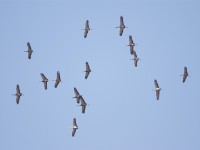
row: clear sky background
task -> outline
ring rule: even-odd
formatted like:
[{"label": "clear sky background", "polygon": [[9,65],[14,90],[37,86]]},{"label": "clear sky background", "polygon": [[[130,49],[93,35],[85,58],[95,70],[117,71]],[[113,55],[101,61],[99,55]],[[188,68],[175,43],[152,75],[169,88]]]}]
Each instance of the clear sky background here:
[{"label": "clear sky background", "polygon": [[[0,150],[7,150],[81,150],[119,150],[123,149],[132,150],[200,150],[200,94],[199,90],[200,76],[199,66],[200,62],[200,0],[168,0],[162,1],[128,0],[94,1],[90,0],[58,1],[36,0],[28,1],[0,0],[0,7],[0,61],[1,75],[0,136]],[[73,87],[76,87],[89,105],[85,114],[81,114],[81,107],[77,107],[76,101],[72,98],[74,94]],[[57,70],[61,73],[62,82],[55,90],[53,82],[49,82],[46,92],[41,81],[40,73],[44,73],[49,80],[55,80]],[[127,44],[129,35],[131,34],[136,44],[135,49],[140,59],[137,68],[135,67]],[[119,29],[114,28],[119,25],[120,15],[124,17],[124,23],[128,28],[124,30],[123,36],[119,37]],[[162,90],[160,94],[160,101],[156,100],[154,88],[154,79],[157,79]],[[18,83],[23,94],[18,105],[13,94]],[[71,135],[72,121],[75,116],[79,127],[74,138]],[[89,61],[92,72],[86,81],[84,77],[85,62]],[[88,32],[88,37],[84,40],[83,29],[88,18],[92,30]],[[33,50],[32,59],[28,61],[26,50],[27,50],[26,42],[30,42]],[[186,82],[182,83],[183,66],[188,66],[188,71],[191,76],[187,78]]]}]

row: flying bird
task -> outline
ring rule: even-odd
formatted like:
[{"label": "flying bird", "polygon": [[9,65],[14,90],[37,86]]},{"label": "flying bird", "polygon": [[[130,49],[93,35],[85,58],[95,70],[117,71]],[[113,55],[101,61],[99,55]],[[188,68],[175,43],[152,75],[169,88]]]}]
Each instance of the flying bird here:
[{"label": "flying bird", "polygon": [[85,79],[87,79],[91,71],[90,67],[88,63],[89,62],[86,62],[86,66],[85,75]]},{"label": "flying bird", "polygon": [[43,73],[39,74],[41,75],[42,79],[41,83],[42,81],[44,84],[45,91],[47,88],[47,84],[48,80]]},{"label": "flying bird", "polygon": [[122,36],[123,32],[124,29],[127,28],[129,28],[124,25],[123,17],[121,15],[120,18],[120,26],[119,26],[115,28],[120,28],[119,35]]},{"label": "flying bird", "polygon": [[31,59],[31,56],[33,51],[29,42],[27,42],[27,44],[28,50],[23,52],[28,52],[28,59]]},{"label": "flying bird", "polygon": [[133,51],[133,56],[135,57],[131,60],[134,60],[135,67],[137,67],[137,65],[139,58],[137,56],[136,51]]},{"label": "flying bird", "polygon": [[156,79],[154,81],[155,89],[154,89],[156,92],[156,96],[157,100],[159,100],[160,92],[161,88],[160,88]]},{"label": "flying bird", "polygon": [[129,37],[129,45],[126,46],[130,46],[130,53],[133,54],[135,43],[134,44],[131,34]]},{"label": "flying bird", "polygon": [[72,98],[76,98],[77,103],[80,103],[80,100],[81,96],[76,88],[74,86],[74,89],[75,97]]},{"label": "flying bird", "polygon": [[89,22],[90,21],[86,20],[85,27],[86,28],[81,30],[85,30],[84,33],[84,38],[86,38],[89,30],[91,30],[89,26]]},{"label": "flying bird", "polygon": [[19,104],[20,96],[21,98],[22,94],[20,91],[20,88],[18,84],[17,83],[16,90],[16,94],[11,94],[15,96],[16,96],[16,103]]},{"label": "flying bird", "polygon": [[84,97],[80,96],[80,100],[81,102],[80,106],[82,106],[82,113],[85,113],[85,111],[87,104],[83,98]]},{"label": "flying bird", "polygon": [[78,129],[77,123],[76,122],[76,118],[73,119],[72,134],[72,137],[74,137],[77,129]]},{"label": "flying bird", "polygon": [[186,79],[189,74],[188,75],[187,67],[184,67],[184,71],[183,75],[180,76],[183,76],[183,83],[184,83]]},{"label": "flying bird", "polygon": [[56,82],[55,83],[54,87],[57,88],[58,85],[61,81],[60,73],[61,72],[57,71],[57,75],[56,80],[52,80]]}]

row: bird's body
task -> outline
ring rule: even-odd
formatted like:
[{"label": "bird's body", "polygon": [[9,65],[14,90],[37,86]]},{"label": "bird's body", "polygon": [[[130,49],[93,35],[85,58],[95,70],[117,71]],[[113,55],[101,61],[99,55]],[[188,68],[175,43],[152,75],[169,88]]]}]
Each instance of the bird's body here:
[{"label": "bird's body", "polygon": [[86,62],[86,66],[85,75],[85,79],[87,79],[91,71],[90,67],[88,62]]},{"label": "bird's body", "polygon": [[130,53],[133,54],[134,50],[135,42],[134,44],[131,34],[129,37],[129,45],[126,46],[130,46]]},{"label": "bird's body", "polygon": [[19,104],[20,96],[21,98],[22,94],[20,91],[20,88],[18,84],[17,83],[16,89],[16,93],[12,95],[16,96],[16,103]]},{"label": "bird's body", "polygon": [[61,81],[60,73],[61,72],[57,71],[57,77],[56,78],[54,87],[57,88],[58,85]]},{"label": "bird's body", "polygon": [[154,89],[156,92],[156,96],[157,100],[159,100],[160,92],[161,89],[158,84],[157,80],[154,80],[155,89]]},{"label": "bird's body", "polygon": [[33,51],[29,42],[27,42],[27,44],[28,50],[24,52],[28,52],[28,59],[31,59],[31,56]]},{"label": "bird's body", "polygon": [[87,20],[86,19],[85,27],[84,31],[85,29],[84,34],[84,38],[86,38],[89,30],[91,30],[89,26],[89,21]]},{"label": "bird's body", "polygon": [[48,80],[43,73],[39,74],[41,75],[42,79],[41,83],[42,82],[44,83],[44,87],[46,91],[47,87]]},{"label": "bird's body", "polygon": [[115,28],[120,28],[119,35],[122,36],[123,32],[124,29],[127,28],[124,24],[123,18],[124,17],[120,16],[120,26],[119,26]]},{"label": "bird's body", "polygon": [[81,96],[76,88],[74,86],[74,89],[75,97],[72,98],[76,98],[77,103],[80,103],[80,100]]},{"label": "bird's body", "polygon": [[182,75],[183,77],[183,84],[185,82],[188,75],[189,75],[187,69],[187,67],[184,67],[184,74]]},{"label": "bird's body", "polygon": [[78,128],[76,121],[76,118],[73,119],[72,134],[72,137],[75,136],[76,131]]}]

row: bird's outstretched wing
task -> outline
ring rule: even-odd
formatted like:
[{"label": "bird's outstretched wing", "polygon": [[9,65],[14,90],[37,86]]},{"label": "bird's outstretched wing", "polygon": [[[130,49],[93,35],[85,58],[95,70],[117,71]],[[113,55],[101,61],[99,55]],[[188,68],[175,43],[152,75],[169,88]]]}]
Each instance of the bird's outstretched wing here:
[{"label": "bird's outstretched wing", "polygon": [[19,94],[20,92],[20,88],[18,84],[17,83],[16,89],[16,93]]},{"label": "bird's outstretched wing", "polygon": [[87,79],[91,71],[90,67],[88,62],[86,62],[86,69],[85,73],[86,71],[85,75],[85,79]]},{"label": "bird's outstretched wing", "polygon": [[137,67],[138,59],[136,52],[137,51],[133,51],[134,61],[135,67]]},{"label": "bird's outstretched wing", "polygon": [[124,17],[120,16],[120,26],[125,26],[124,23],[123,18]]},{"label": "bird's outstretched wing", "polygon": [[137,55],[136,51],[133,51],[134,60],[135,59],[139,58],[137,56]]},{"label": "bird's outstretched wing", "polygon": [[[78,126],[77,127],[76,118],[74,118],[73,121],[73,125],[72,136],[75,136],[76,130]],[[75,126],[76,128],[74,128]]]},{"label": "bird's outstretched wing", "polygon": [[77,126],[76,119],[75,117],[73,120],[73,126]]},{"label": "bird's outstretched wing", "polygon": [[76,130],[76,128],[73,128],[72,132],[72,136],[75,136]]},{"label": "bird's outstretched wing", "polygon": [[120,28],[119,35],[122,36],[123,32],[124,29],[121,27]]},{"label": "bird's outstretched wing", "polygon": [[88,33],[88,31],[89,30],[85,29],[84,34],[84,38],[86,38]]},{"label": "bird's outstretched wing", "polygon": [[159,88],[159,86],[157,80],[154,80],[154,82],[155,88]]},{"label": "bird's outstretched wing", "polygon": [[134,48],[135,45],[133,41],[132,36],[129,36],[129,43],[130,49],[130,53],[133,54]]},{"label": "bird's outstretched wing", "polygon": [[44,84],[45,91],[47,88],[47,84],[48,80],[42,72],[41,74],[40,74],[42,78],[42,81]]},{"label": "bird's outstretched wing", "polygon": [[159,100],[160,90],[156,89],[160,87],[159,86],[157,80],[155,78],[154,83],[156,90],[155,89],[156,93],[156,97],[158,101]]},{"label": "bird's outstretched wing", "polygon": [[32,50],[31,46],[29,42],[27,42],[28,52],[27,50],[28,54],[28,58],[31,59],[32,51]]},{"label": "bird's outstretched wing", "polygon": [[86,106],[87,104],[81,95],[80,101],[81,99],[82,112],[83,113],[85,113]]},{"label": "bird's outstretched wing", "polygon": [[87,36],[88,32],[90,28],[89,27],[89,21],[87,19],[85,25],[84,38],[88,37]]},{"label": "bird's outstretched wing", "polygon": [[28,41],[27,44],[28,50],[31,49],[32,49],[30,43]]},{"label": "bird's outstretched wing", "polygon": [[156,90],[156,96],[157,100],[159,100],[160,92],[160,90]]},{"label": "bird's outstretched wing", "polygon": [[47,88],[47,82],[44,82],[44,87],[46,91]]},{"label": "bird's outstretched wing", "polygon": [[188,75],[187,67],[184,67],[183,82],[184,83]]},{"label": "bird's outstretched wing", "polygon": [[91,72],[91,70],[88,62],[86,62],[86,71]]},{"label": "bird's outstretched wing", "polygon": [[80,103],[80,95],[77,89],[74,87],[75,98],[74,96],[75,99],[76,97],[77,103]]},{"label": "bird's outstretched wing", "polygon": [[16,103],[19,104],[20,97],[21,95],[19,94],[21,94],[19,85],[17,83],[16,90]]},{"label": "bird's outstretched wing", "polygon": [[129,39],[129,44],[132,45],[133,43],[132,36],[130,34]]},{"label": "bird's outstretched wing", "polygon": [[57,76],[56,81],[54,86],[56,89],[58,85],[61,81],[60,73],[61,72],[57,71]]},{"label": "bird's outstretched wing", "polygon": [[18,95],[16,95],[16,103],[19,104],[20,96]]},{"label": "bird's outstretched wing", "polygon": [[47,80],[47,79],[43,73],[39,74],[41,75],[43,81]]},{"label": "bird's outstretched wing", "polygon": [[89,22],[90,21],[86,20],[85,27],[85,29],[88,29],[89,27]]},{"label": "bird's outstretched wing", "polygon": [[31,59],[32,51],[28,51],[28,58]]}]

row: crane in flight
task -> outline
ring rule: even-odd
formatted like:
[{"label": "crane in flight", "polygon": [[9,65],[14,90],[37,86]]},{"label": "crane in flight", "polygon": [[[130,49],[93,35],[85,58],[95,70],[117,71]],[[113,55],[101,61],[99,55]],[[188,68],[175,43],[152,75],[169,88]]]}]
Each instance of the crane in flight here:
[{"label": "crane in flight", "polygon": [[91,71],[90,67],[88,62],[86,62],[86,66],[85,75],[85,79],[87,79]]},{"label": "crane in flight", "polygon": [[124,29],[129,27],[126,27],[124,23],[123,18],[124,17],[120,16],[120,26],[119,26],[115,28],[120,28],[119,35],[122,36],[123,32]]},{"label": "crane in flight", "polygon": [[160,88],[156,79],[154,81],[155,88],[154,89],[156,93],[156,97],[158,101],[159,100],[161,88]]},{"label": "crane in flight", "polygon": [[134,44],[131,34],[129,37],[129,44],[126,46],[130,46],[130,53],[133,54],[135,43]]},{"label": "crane in flight", "polygon": [[77,103],[80,103],[80,100],[81,96],[76,88],[74,86],[74,90],[75,96],[72,98],[76,98]]},{"label": "crane in flight", "polygon": [[139,59],[136,53],[136,51],[133,51],[133,57],[135,57],[131,60],[134,60],[135,67],[137,67],[137,62],[138,64]]},{"label": "crane in flight", "polygon": [[23,95],[20,91],[20,88],[18,84],[17,83],[16,89],[16,93],[11,95],[16,96],[16,103],[19,104],[20,97]]},{"label": "crane in flight", "polygon": [[23,52],[28,52],[28,59],[31,59],[31,54],[32,56],[33,51],[29,42],[27,42],[27,44],[28,50]]},{"label": "crane in flight", "polygon": [[48,80],[43,73],[39,74],[41,75],[42,79],[41,83],[42,81],[44,84],[45,91],[46,89],[47,91],[47,86]]},{"label": "crane in flight", "polygon": [[74,137],[77,129],[78,129],[77,123],[76,122],[76,118],[73,119],[72,134],[72,137]]},{"label": "crane in flight", "polygon": [[182,82],[184,83],[185,82],[188,75],[189,75],[187,69],[186,65],[184,68],[184,72],[183,75],[180,75],[184,77],[183,78]]},{"label": "crane in flight", "polygon": [[93,30],[91,29],[90,29],[89,24],[89,20],[86,20],[85,27],[86,28],[81,30],[85,30],[84,33],[84,38],[86,38],[89,31],[90,30]]},{"label": "crane in flight", "polygon": [[82,104],[78,105],[82,107],[82,113],[85,113],[85,111],[87,104],[81,95],[80,98],[81,103]]},{"label": "crane in flight", "polygon": [[57,73],[56,80],[52,80],[56,82],[55,83],[54,87],[57,88],[58,85],[61,81],[60,72],[58,70]]}]

